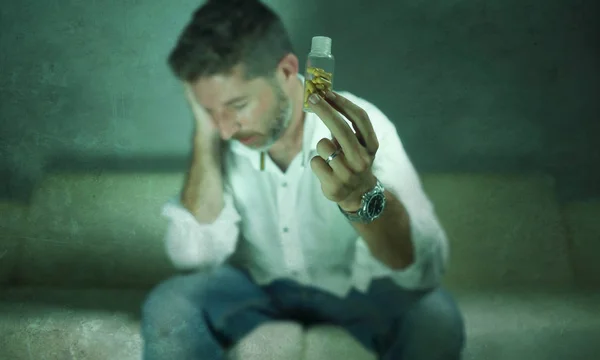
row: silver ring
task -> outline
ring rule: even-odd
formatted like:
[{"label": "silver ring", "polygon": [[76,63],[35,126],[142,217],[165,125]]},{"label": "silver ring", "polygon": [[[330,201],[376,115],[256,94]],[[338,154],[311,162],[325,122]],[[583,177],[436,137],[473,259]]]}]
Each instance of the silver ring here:
[{"label": "silver ring", "polygon": [[338,156],[338,154],[343,150],[340,148],[338,148],[325,160],[326,164],[329,164],[334,158]]}]

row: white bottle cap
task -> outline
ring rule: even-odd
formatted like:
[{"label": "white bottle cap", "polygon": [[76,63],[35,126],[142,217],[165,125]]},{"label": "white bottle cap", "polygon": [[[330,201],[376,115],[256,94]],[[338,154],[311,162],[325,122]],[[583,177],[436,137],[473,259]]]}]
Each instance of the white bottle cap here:
[{"label": "white bottle cap", "polygon": [[316,36],[312,38],[311,52],[324,54],[329,55],[331,54],[331,46],[332,42],[331,38],[323,36]]}]

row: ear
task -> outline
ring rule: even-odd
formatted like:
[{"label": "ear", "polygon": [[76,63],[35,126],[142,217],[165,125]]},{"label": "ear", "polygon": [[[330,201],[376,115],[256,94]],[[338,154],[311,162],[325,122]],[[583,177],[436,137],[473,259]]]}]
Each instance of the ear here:
[{"label": "ear", "polygon": [[285,57],[283,57],[279,63],[278,67],[278,71],[282,73],[285,81],[289,81],[291,79],[295,79],[298,73],[299,69],[299,60],[296,55],[292,53],[288,53]]}]

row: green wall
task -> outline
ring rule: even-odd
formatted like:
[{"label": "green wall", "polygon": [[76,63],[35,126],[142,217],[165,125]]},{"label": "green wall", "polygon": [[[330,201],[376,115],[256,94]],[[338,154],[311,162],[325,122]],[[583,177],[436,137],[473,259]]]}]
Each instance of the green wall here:
[{"label": "green wall", "polygon": [[[598,94],[599,80],[597,2],[557,0],[457,1],[306,1],[266,0],[285,20],[303,62],[313,35],[331,35],[337,63],[336,88],[350,90],[376,104],[394,121],[409,152],[420,172],[550,172],[558,178],[561,198],[583,198],[600,194],[599,153],[595,140],[600,132],[598,121]],[[2,197],[26,198],[32,183],[54,167],[100,171],[106,168],[146,167],[154,170],[179,171],[185,167],[192,124],[179,87],[167,69],[165,59],[178,34],[200,1],[136,1],[132,0],[80,1],[51,1],[16,0],[4,2],[0,10],[0,168]]]}]

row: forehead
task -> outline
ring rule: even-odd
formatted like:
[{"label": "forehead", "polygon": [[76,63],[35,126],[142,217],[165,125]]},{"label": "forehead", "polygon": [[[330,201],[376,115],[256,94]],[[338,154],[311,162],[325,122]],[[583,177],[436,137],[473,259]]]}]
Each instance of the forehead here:
[{"label": "forehead", "polygon": [[217,74],[201,78],[192,85],[199,102],[207,108],[212,108],[220,106],[237,97],[250,95],[257,90],[260,84],[260,79],[254,79],[248,82],[244,77],[243,69],[239,66],[235,66],[230,73]]}]

